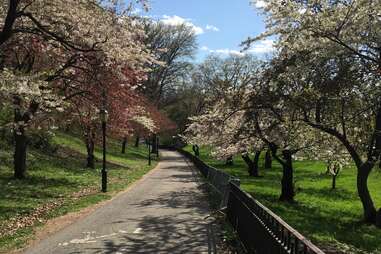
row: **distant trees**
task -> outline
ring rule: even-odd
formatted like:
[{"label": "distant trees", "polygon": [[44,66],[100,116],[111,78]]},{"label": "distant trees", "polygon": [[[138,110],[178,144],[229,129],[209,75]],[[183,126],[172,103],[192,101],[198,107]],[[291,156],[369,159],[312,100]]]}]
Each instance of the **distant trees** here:
[{"label": "distant trees", "polygon": [[[171,107],[174,103],[181,102],[183,98],[178,97],[179,90],[183,90],[181,81],[188,75],[192,67],[190,61],[193,57],[197,48],[196,36],[193,30],[188,26],[184,24],[176,25],[169,25],[159,21],[144,19],[143,21],[146,34],[144,42],[147,47],[152,53],[158,61],[147,64],[145,66],[151,70],[148,75],[141,90],[150,100],[153,105],[163,112],[168,112],[167,107]],[[155,132],[152,139],[154,143],[152,152],[156,153],[158,136]],[[177,120],[175,115],[169,115],[173,120]],[[136,138],[139,139],[139,133],[136,133]]]},{"label": "distant trees", "polygon": [[205,86],[199,83],[198,71],[195,69],[189,73],[189,76],[187,76],[180,82],[181,84],[176,90],[171,93],[167,95],[166,101],[164,102],[165,106],[163,109],[170,118],[175,122],[176,122],[179,133],[184,132],[186,128],[189,123],[189,117],[191,117],[200,114],[204,109],[206,105],[206,93]]},{"label": "distant trees", "polygon": [[155,22],[151,20],[145,20],[144,23],[145,24],[144,29],[146,33],[145,44],[158,61],[147,65],[151,70],[144,84],[144,92],[154,103],[160,107],[165,106],[167,98],[180,86],[179,82],[187,73],[192,66],[189,61],[194,55],[197,48],[196,36],[191,28],[185,25],[168,25],[159,21]]}]

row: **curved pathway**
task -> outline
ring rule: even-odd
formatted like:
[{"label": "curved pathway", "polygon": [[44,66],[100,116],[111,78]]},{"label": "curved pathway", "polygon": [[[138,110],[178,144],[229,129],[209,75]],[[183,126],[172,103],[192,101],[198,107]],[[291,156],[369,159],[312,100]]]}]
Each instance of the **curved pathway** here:
[{"label": "curved pathway", "polygon": [[178,153],[170,151],[163,151],[162,159],[157,168],[129,190],[104,205],[85,218],[76,222],[26,250],[26,254],[111,253],[212,253],[213,248],[213,239],[211,227],[204,218],[209,215],[209,208],[205,197],[199,186],[198,175],[193,166]]}]

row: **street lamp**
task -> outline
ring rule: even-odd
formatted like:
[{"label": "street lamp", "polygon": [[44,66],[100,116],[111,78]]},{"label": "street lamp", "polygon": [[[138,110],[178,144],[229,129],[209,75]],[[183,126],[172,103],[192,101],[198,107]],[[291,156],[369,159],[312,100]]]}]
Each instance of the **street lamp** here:
[{"label": "street lamp", "polygon": [[158,159],[159,157],[159,145],[160,139],[159,141],[159,136],[157,136],[156,139],[156,147],[157,145],[156,150],[156,155]]},{"label": "street lamp", "polygon": [[149,136],[147,141],[148,145],[148,165],[151,166],[151,140]]},{"label": "street lamp", "polygon": [[107,178],[106,159],[106,129],[108,117],[108,113],[104,106],[104,108],[100,111],[100,115],[102,123],[102,128],[103,146],[103,164],[101,172],[102,178],[102,192],[107,192]]}]

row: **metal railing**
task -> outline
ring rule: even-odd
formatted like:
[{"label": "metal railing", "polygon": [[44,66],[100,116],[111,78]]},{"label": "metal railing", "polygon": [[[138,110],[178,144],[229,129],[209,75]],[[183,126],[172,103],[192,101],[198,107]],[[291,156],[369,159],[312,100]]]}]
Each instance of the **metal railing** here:
[{"label": "metal railing", "polygon": [[227,209],[227,216],[230,223],[231,224],[249,253],[264,254],[325,254],[321,250],[285,222],[278,216],[233,183],[230,183],[230,191]]},{"label": "metal railing", "polygon": [[297,231],[290,226],[279,217],[239,187],[239,180],[219,170],[209,166],[189,152],[181,150],[177,150],[191,160],[209,182],[221,195],[221,207],[227,207],[227,218],[243,244],[249,253],[262,254],[324,254],[324,252],[317,247]]},{"label": "metal railing", "polygon": [[208,168],[207,180],[215,189],[220,195],[221,199],[220,208],[225,207],[226,207],[228,202],[230,190],[229,191],[230,185],[229,187],[230,182],[234,182],[239,187],[240,183],[239,179],[236,179],[226,173],[212,167]]},{"label": "metal railing", "polygon": [[179,149],[178,151],[188,158],[188,159],[192,161],[202,174],[207,180],[208,182],[219,195],[220,199],[221,199],[220,208],[227,206],[229,191],[229,183],[232,182],[239,186],[240,182],[239,179],[237,179],[228,174],[210,166],[205,163],[200,159],[189,152]]}]

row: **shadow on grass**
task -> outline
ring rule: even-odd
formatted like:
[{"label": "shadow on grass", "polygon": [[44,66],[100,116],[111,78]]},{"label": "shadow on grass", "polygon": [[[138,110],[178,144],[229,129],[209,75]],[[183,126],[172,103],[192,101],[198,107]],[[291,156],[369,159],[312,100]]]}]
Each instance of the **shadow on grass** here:
[{"label": "shadow on grass", "polygon": [[[247,168],[244,162],[236,155],[233,166],[226,166],[223,161],[214,160],[210,155],[210,149],[200,149],[202,158],[209,164],[241,179],[241,187],[250,194],[281,217],[293,227],[322,247],[329,245],[336,246],[339,241],[341,247],[345,245],[355,247],[370,253],[381,253],[381,229],[361,223],[362,215],[362,207],[356,191],[356,170],[354,166],[350,166],[342,170],[337,180],[337,190],[331,190],[331,183],[332,179],[330,175],[325,174],[326,168],[325,163],[318,161],[294,161],[294,168],[295,186],[297,192],[295,198],[296,202],[292,204],[278,202],[281,186],[282,167],[273,159],[273,169],[263,170],[264,159],[260,159],[260,174],[265,177],[259,179],[250,177],[247,172]],[[369,178],[369,187],[377,207],[381,206],[380,184],[381,174],[380,170],[374,170]],[[356,250],[352,253],[365,253]]]},{"label": "shadow on grass", "polygon": [[[12,217],[29,212],[44,203],[52,201],[57,198],[65,196],[69,193],[80,189],[90,184],[99,174],[95,171],[91,171],[83,168],[79,160],[85,158],[82,156],[70,156],[66,158],[62,158],[57,154],[53,156],[44,154],[39,151],[33,150],[28,150],[26,179],[19,180],[13,177],[13,164],[12,160],[2,160],[8,162],[2,165],[0,176],[0,198],[1,202],[0,211],[0,221]],[[9,146],[8,150],[12,150]]]},{"label": "shadow on grass", "polygon": [[[147,158],[147,153],[145,147],[141,146],[137,148],[131,146],[127,146],[126,153],[124,154],[121,153],[121,144],[113,140],[108,140],[107,145],[107,153],[109,156],[110,161],[114,159],[118,162],[128,162],[128,160],[143,160]],[[78,152],[78,153],[85,154],[86,152],[85,145],[83,140],[70,134],[66,133],[58,132],[55,138],[55,142],[61,146],[69,148]],[[95,147],[95,155],[101,159],[102,150],[99,144]]]},{"label": "shadow on grass", "polygon": [[315,188],[307,187],[301,189],[297,194],[301,193],[306,194],[312,197],[332,201],[353,200],[357,199],[357,197],[356,193],[341,188],[335,189],[328,189],[330,188],[321,189],[317,192]]},{"label": "shadow on grass", "polygon": [[283,219],[304,235],[306,235],[314,241],[319,244],[323,250],[325,247],[324,241],[331,242],[335,240],[343,243],[347,243],[360,249],[369,251],[372,253],[380,248],[380,244],[379,240],[381,236],[381,230],[376,229],[374,226],[367,225],[362,222],[360,217],[356,218],[352,212],[345,211],[338,209],[327,210],[315,205],[311,206],[308,204],[297,202],[290,204],[277,201],[272,195],[262,195],[258,199],[266,199],[265,205],[269,207],[277,214],[281,214]]}]

